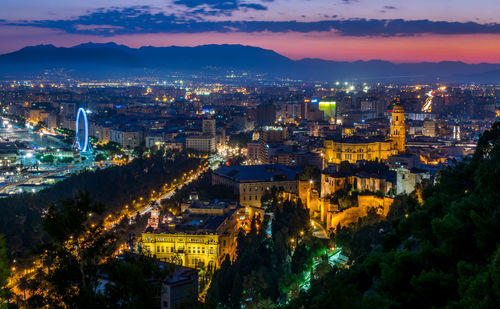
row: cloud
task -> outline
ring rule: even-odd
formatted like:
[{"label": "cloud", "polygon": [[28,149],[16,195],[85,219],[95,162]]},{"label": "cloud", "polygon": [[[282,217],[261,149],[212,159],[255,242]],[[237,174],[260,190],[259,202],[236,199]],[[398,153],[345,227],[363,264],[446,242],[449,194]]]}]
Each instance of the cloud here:
[{"label": "cloud", "polygon": [[[291,21],[253,21],[249,20],[231,21],[210,21],[196,15],[195,11],[200,11],[202,15],[212,14],[217,15],[221,13],[218,8],[223,7],[229,8],[229,4],[217,4],[213,8],[194,6],[195,4],[200,2],[209,3],[216,2],[209,0],[204,1],[180,0],[195,7],[189,14],[167,14],[157,9],[146,6],[141,6],[122,8],[115,7],[95,10],[84,15],[70,19],[48,20],[0,21],[0,25],[19,26],[27,26],[56,29],[76,34],[107,36],[148,33],[197,33],[216,32],[223,33],[234,32],[247,33],[266,32],[277,33],[296,32],[300,33],[319,32],[334,32],[340,35],[357,37],[368,36],[382,36],[386,37],[403,36],[412,36],[424,34],[441,34],[445,35],[464,34],[500,34],[500,24],[496,23],[484,24],[473,22],[458,22],[419,20],[387,19],[344,19],[334,18],[327,20],[309,22]],[[260,10],[258,6],[248,7],[238,2],[239,7]]]},{"label": "cloud", "polygon": [[[267,10],[267,7],[261,4],[257,3],[247,3],[246,1],[238,0],[175,0],[173,3],[180,6],[183,6],[189,9],[195,9],[192,11],[187,11],[190,12],[204,15],[217,16],[230,16],[233,12],[241,9],[246,10],[250,9],[255,10]],[[271,2],[275,0],[268,0],[264,2]]]},{"label": "cloud", "polygon": [[241,4],[240,7],[252,9],[257,10],[267,10],[267,7],[263,6],[264,5],[253,3],[249,3],[251,4]]},{"label": "cloud", "polygon": [[388,10],[396,10],[397,8],[398,7],[387,5],[383,7],[383,9]]}]

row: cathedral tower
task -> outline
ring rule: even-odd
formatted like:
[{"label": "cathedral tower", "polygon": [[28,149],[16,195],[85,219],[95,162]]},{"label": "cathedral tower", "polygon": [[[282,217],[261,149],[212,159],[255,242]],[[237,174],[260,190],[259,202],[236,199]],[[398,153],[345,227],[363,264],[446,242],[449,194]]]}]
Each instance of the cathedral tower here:
[{"label": "cathedral tower", "polygon": [[405,126],[405,119],[404,110],[400,102],[399,97],[396,103],[393,108],[392,114],[392,118],[390,130],[390,137],[392,141],[393,150],[394,150],[400,153],[405,151],[405,139],[406,135]]}]

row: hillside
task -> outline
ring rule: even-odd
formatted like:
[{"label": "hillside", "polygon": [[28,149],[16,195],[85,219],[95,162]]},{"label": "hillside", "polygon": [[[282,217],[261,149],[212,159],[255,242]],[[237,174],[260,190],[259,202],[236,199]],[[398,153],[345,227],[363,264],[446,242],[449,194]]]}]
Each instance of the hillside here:
[{"label": "hillside", "polygon": [[68,48],[49,45],[42,45],[27,47],[11,53],[0,55],[0,78],[26,77],[50,71],[62,72],[72,77],[93,79],[153,76],[157,77],[180,76],[189,77],[195,75],[199,78],[222,78],[229,73],[248,73],[248,80],[264,79],[271,80],[286,78],[298,79],[308,81],[331,81],[352,79],[384,81],[451,81],[500,82],[500,64],[467,64],[462,62],[412,63],[397,64],[379,60],[346,62],[312,59],[292,60],[273,51],[255,47],[239,45],[205,45],[193,47],[150,47],[133,48],[113,43],[98,44],[87,43]]}]

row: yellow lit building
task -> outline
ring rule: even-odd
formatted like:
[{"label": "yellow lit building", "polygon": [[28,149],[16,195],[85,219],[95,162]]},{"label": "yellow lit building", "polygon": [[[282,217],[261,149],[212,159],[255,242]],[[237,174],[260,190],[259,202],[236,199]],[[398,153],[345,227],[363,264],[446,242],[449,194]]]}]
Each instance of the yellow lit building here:
[{"label": "yellow lit building", "polygon": [[396,105],[395,103],[392,113],[392,117],[390,133],[390,137],[392,142],[392,146],[394,150],[400,153],[405,151],[405,140],[406,134],[405,119],[404,110],[398,98]]},{"label": "yellow lit building", "polygon": [[348,138],[338,141],[326,140],[324,146],[324,155],[325,165],[331,163],[339,164],[343,161],[347,161],[350,163],[355,163],[362,160],[372,161],[377,160],[385,160],[394,153],[391,141],[371,139],[352,138]]},{"label": "yellow lit building", "polygon": [[159,208],[153,208],[146,230],[142,235],[142,244],[144,249],[157,259],[188,267],[210,269],[217,269],[227,254],[232,261],[236,255],[236,240],[239,229],[248,218],[245,208],[241,208],[221,202],[217,204],[194,203],[184,211],[182,216],[175,217],[171,215],[161,218]]},{"label": "yellow lit building", "polygon": [[205,267],[213,269],[219,267],[225,254],[232,254],[232,246],[233,240],[228,236],[222,236],[218,234],[202,234],[180,233],[142,233],[142,241],[144,248],[157,258],[161,260],[175,263],[179,265],[196,268]]},{"label": "yellow lit building", "polygon": [[342,139],[337,141],[331,140],[325,140],[324,149],[324,165],[333,164],[338,164],[345,160],[352,164],[364,160],[369,161],[380,160],[384,160],[391,156],[405,151],[405,131],[404,111],[398,99],[392,112],[392,118],[389,138],[385,139],[363,138],[352,137]]}]

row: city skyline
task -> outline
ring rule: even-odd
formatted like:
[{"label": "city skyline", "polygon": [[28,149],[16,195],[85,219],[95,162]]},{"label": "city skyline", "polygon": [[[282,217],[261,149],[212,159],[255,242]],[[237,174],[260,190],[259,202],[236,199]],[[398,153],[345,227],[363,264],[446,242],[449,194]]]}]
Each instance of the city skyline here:
[{"label": "city skyline", "polygon": [[497,51],[500,47],[500,25],[495,15],[491,1],[483,0],[472,3],[465,1],[443,1],[436,3],[427,0],[416,3],[408,1],[388,1],[373,3],[365,0],[311,1],[258,0],[252,1],[231,0],[227,1],[201,0],[143,1],[139,7],[136,1],[108,1],[105,6],[100,2],[91,0],[84,3],[57,1],[46,3],[31,0],[13,1],[8,0],[3,3],[4,10],[0,14],[0,38],[3,42],[0,53],[12,52],[26,46],[42,44],[50,44],[67,47],[87,42],[103,43],[111,41],[133,47],[148,46],[194,46],[206,44],[242,44],[271,49],[292,59],[313,58],[348,61],[379,59],[394,62],[451,61],[500,63],[500,56]]}]

